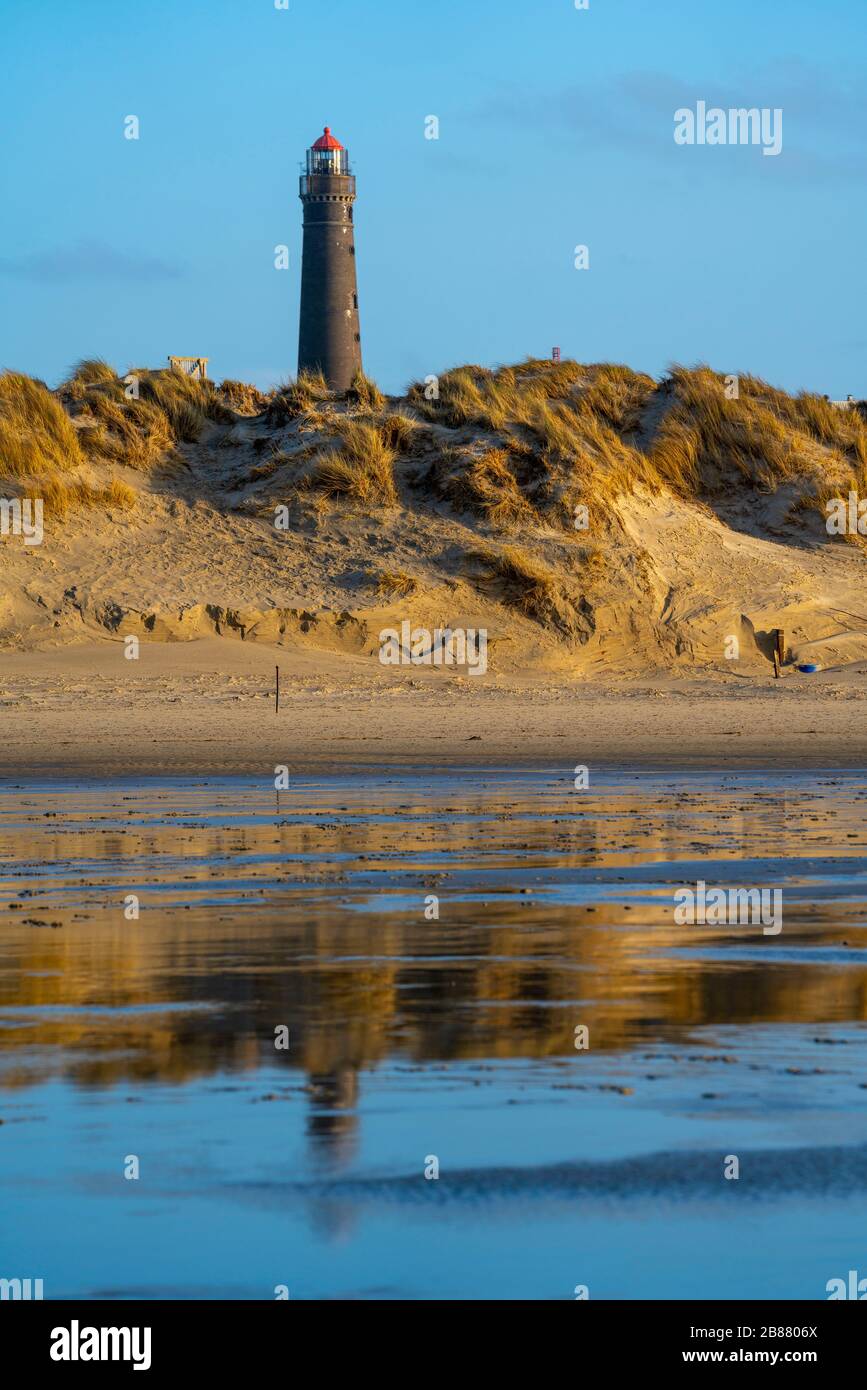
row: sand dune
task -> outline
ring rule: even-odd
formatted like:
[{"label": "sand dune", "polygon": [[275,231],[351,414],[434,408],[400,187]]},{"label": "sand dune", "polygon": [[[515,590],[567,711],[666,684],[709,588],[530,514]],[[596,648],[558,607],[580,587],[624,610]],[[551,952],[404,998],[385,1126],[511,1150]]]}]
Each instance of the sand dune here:
[{"label": "sand dune", "polygon": [[[210,392],[191,428],[147,465],[106,429],[144,430],[112,402],[107,426],[91,414],[98,384],[59,392],[82,444],[83,494],[100,501],[48,513],[42,545],[4,536],[0,582],[0,643],[7,770],[15,764],[10,732],[45,766],[64,749],[82,767],[91,738],[146,763],[170,736],[185,767],[197,760],[176,742],[212,748],[214,731],[248,760],[281,743],[270,724],[275,665],[305,756],[345,740],[358,752],[373,738],[401,757],[478,737],[488,752],[554,755],[563,736],[579,757],[574,715],[591,719],[592,743],[608,756],[650,756],[687,734],[691,751],[722,757],[726,739],[740,738],[739,756],[756,759],[762,748],[840,761],[853,756],[867,660],[864,540],[830,536],[823,523],[822,498],[858,482],[867,436],[859,416],[754,384],[741,414],[722,414],[712,374],[699,371],[658,385],[623,368],[578,368],[552,384],[542,363],[495,374],[464,368],[433,406],[415,388],[407,398],[287,391],[251,401]],[[405,623],[487,632],[487,671],[379,663],[381,633]],[[785,632],[786,660],[780,681],[773,680],[774,629]],[[748,722],[728,735],[727,699]],[[9,487],[37,494],[39,479]],[[820,675],[801,676],[797,664],[821,667]],[[676,713],[689,690],[688,716]],[[140,641],[135,660],[124,639]],[[585,528],[572,521],[586,505]]]}]

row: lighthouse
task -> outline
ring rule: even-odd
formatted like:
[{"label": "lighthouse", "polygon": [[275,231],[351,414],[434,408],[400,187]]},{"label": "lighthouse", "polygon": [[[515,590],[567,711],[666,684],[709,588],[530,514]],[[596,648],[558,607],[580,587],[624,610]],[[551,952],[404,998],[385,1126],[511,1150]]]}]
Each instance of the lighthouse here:
[{"label": "lighthouse", "polygon": [[345,392],[361,367],[361,354],[353,218],[356,189],[347,151],[325,126],[324,133],[306,152],[306,173],[301,174],[299,195],[303,206],[303,241],[298,370],[322,371],[330,389]]}]

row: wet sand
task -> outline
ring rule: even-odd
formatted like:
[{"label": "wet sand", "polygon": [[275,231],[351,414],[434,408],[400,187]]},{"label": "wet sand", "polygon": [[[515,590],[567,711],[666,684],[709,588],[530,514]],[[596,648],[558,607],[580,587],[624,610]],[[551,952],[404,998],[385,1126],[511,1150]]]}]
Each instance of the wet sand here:
[{"label": "wet sand", "polygon": [[[0,796],[0,1170],[18,1196],[2,1232],[3,1263],[46,1280],[46,1296],[271,1298],[281,1282],[295,1298],[570,1298],[581,1283],[597,1298],[825,1298],[825,1282],[863,1264],[867,1119],[866,776],[858,774],[604,773],[581,793],[560,768],[299,777],[279,795],[267,779],[191,778],[4,786]],[[675,924],[673,892],[701,877],[710,883],[778,886],[784,894],[783,931]],[[128,1155],[139,1157],[140,1179],[123,1179]],[[588,1027],[589,1048],[575,1050],[575,1027]],[[723,1177],[732,1154],[741,1162],[737,1181]]]}]

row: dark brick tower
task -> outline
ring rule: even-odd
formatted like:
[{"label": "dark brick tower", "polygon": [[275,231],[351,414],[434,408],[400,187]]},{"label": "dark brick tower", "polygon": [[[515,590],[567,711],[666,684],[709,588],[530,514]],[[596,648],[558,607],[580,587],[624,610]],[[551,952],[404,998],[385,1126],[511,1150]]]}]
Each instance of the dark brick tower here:
[{"label": "dark brick tower", "polygon": [[361,366],[361,352],[354,240],[353,205],[356,195],[355,180],[350,171],[348,153],[327,128],[307,152],[307,168],[300,180],[300,196],[303,206],[303,245],[298,370],[322,370],[330,389],[345,391]]}]

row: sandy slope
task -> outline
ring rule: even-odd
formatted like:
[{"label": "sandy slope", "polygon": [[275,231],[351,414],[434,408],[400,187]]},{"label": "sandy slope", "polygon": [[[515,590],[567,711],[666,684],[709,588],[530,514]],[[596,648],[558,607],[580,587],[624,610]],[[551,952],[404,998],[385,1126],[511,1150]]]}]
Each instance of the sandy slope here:
[{"label": "sandy slope", "polygon": [[[740,666],[767,671],[770,650],[753,636],[783,626],[794,656],[802,643],[845,640],[843,649],[830,651],[823,665],[867,657],[863,555],[857,548],[827,541],[816,518],[778,525],[754,499],[747,515],[725,517],[667,494],[621,498],[614,513],[600,518],[594,537],[600,566],[582,566],[585,536],[541,526],[516,538],[548,566],[572,602],[581,594],[591,615],[592,632],[570,635],[522,617],[466,563],[468,550],[512,540],[429,501],[378,512],[338,508],[305,514],[289,531],[274,530],[273,509],[283,498],[278,484],[265,497],[255,486],[240,497],[229,485],[239,466],[216,449],[191,449],[196,471],[178,480],[148,482],[126,470],[141,492],[135,512],[83,513],[50,525],[43,545],[28,547],[17,537],[3,540],[0,588],[0,648],[32,651],[127,632],[176,641],[221,633],[254,640],[299,642],[306,647],[377,654],[379,629],[404,617],[421,624],[484,625],[498,648],[491,664],[499,671],[635,675],[648,669],[720,670],[730,634],[741,638]],[[394,605],[377,598],[371,579],[380,569],[402,570],[417,580],[418,592]],[[335,630],[337,617],[348,612],[358,620],[348,631]]]}]

